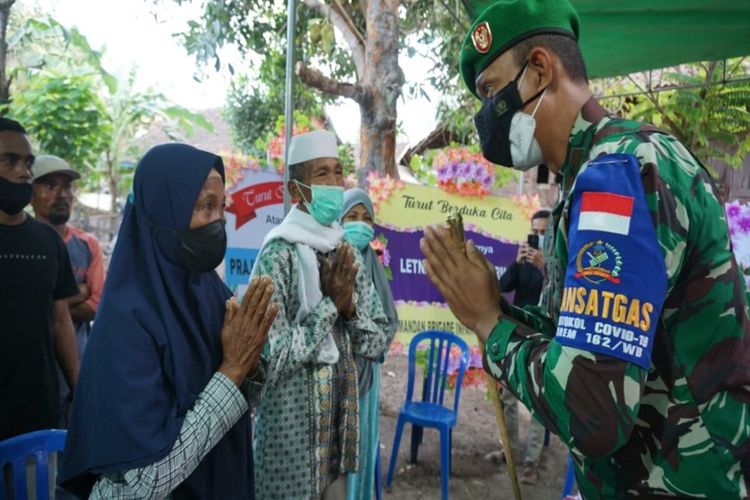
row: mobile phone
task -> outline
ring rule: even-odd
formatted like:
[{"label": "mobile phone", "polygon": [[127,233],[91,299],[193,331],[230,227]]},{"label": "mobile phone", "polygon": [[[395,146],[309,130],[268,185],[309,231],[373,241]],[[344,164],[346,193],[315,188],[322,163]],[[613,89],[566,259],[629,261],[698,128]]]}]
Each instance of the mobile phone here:
[{"label": "mobile phone", "polygon": [[529,247],[539,250],[539,236],[536,234],[529,234],[527,238],[527,243]]}]

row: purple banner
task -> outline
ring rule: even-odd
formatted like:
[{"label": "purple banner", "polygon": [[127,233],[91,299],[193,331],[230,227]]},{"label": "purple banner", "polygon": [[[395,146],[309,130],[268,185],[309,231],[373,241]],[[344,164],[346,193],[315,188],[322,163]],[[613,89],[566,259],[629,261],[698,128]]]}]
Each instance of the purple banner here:
[{"label": "purple banner", "polygon": [[[386,238],[384,242],[386,254],[385,263],[392,274],[391,287],[395,301],[431,302],[444,303],[443,297],[429,280],[426,274],[423,263],[424,257],[419,246],[419,241],[423,235],[423,231],[409,232],[394,231],[380,226],[376,226],[376,239]],[[498,278],[502,275],[510,264],[515,260],[518,250],[518,245],[511,243],[506,243],[477,233],[466,231],[466,238],[474,241],[478,248],[495,266]]]}]

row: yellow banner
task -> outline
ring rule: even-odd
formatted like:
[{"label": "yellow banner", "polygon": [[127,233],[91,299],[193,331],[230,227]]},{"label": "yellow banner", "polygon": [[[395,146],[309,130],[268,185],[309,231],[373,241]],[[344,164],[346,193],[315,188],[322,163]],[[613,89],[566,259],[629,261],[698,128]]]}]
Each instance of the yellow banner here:
[{"label": "yellow banner", "polygon": [[388,199],[380,203],[377,216],[378,224],[387,224],[396,230],[422,228],[428,225],[444,222],[447,215],[456,211],[461,213],[467,228],[482,232],[501,240],[520,241],[525,239],[529,229],[529,219],[521,208],[510,199],[493,196],[477,197],[468,197],[447,193],[437,188],[412,185],[407,185],[402,189],[394,191]]},{"label": "yellow banner", "polygon": [[397,309],[399,317],[399,328],[396,339],[407,345],[414,335],[420,332],[430,330],[437,330],[448,331],[458,335],[469,345],[473,346],[477,345],[476,337],[473,332],[463,326],[455,317],[447,307],[435,305],[420,305],[405,302],[397,304]]},{"label": "yellow banner", "polygon": [[423,256],[418,247],[418,234],[427,225],[445,222],[446,216],[457,211],[462,214],[469,238],[475,239],[477,246],[497,268],[500,275],[515,258],[517,242],[526,240],[530,227],[531,207],[511,199],[492,196],[478,197],[462,196],[448,193],[438,188],[412,185],[407,185],[402,188],[390,190],[386,195],[378,197],[377,193],[372,193],[377,205],[376,221],[386,238],[381,241],[382,248],[387,254],[386,265],[392,277],[391,285],[394,292],[400,325],[397,340],[407,345],[415,334],[427,330],[442,330],[456,333],[471,345],[476,345],[476,336],[460,324],[444,303],[436,302],[442,298],[427,278],[414,271],[414,265],[405,267],[404,263],[420,262]]}]

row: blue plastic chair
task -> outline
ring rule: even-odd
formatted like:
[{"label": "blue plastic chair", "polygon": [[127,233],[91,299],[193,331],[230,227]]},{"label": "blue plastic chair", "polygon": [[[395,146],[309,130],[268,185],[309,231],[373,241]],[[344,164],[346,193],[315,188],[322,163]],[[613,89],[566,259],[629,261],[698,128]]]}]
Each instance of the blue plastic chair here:
[{"label": "blue plastic chair", "polygon": [[6,492],[5,477],[3,470],[7,464],[11,464],[11,475],[13,483],[14,500],[26,500],[28,497],[26,473],[26,465],[28,457],[33,456],[36,468],[36,500],[49,500],[49,472],[48,457],[49,453],[64,450],[67,431],[52,429],[32,432],[11,438],[0,442],[0,498],[4,498]]},{"label": "blue plastic chair", "polygon": [[564,499],[568,496],[572,495],[576,480],[575,477],[575,471],[573,462],[571,454],[568,456],[567,469],[563,489],[561,498]]},{"label": "blue plastic chair", "polygon": [[[410,343],[409,352],[408,382],[406,400],[399,413],[387,478],[387,486],[391,487],[404,425],[408,422],[412,424],[412,443],[411,456],[412,462],[416,462],[423,427],[436,428],[440,433],[441,488],[443,500],[448,500],[448,487],[451,464],[452,429],[456,424],[462,382],[469,358],[469,349],[464,341],[452,333],[440,331],[426,331],[416,335]],[[452,408],[444,407],[444,399],[451,349],[454,345],[459,347],[462,353],[456,383]],[[424,341],[429,341],[428,362],[424,376],[422,401],[413,401],[417,346]]]}]

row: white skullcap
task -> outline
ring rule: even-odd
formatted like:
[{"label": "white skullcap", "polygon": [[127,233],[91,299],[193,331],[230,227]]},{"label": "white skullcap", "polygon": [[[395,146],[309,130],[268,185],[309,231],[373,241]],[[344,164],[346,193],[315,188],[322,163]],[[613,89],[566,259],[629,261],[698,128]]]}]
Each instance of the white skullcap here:
[{"label": "white skullcap", "polygon": [[289,165],[299,164],[309,160],[320,158],[339,158],[336,137],[333,133],[325,130],[318,130],[294,136],[291,140],[288,161]]}]

